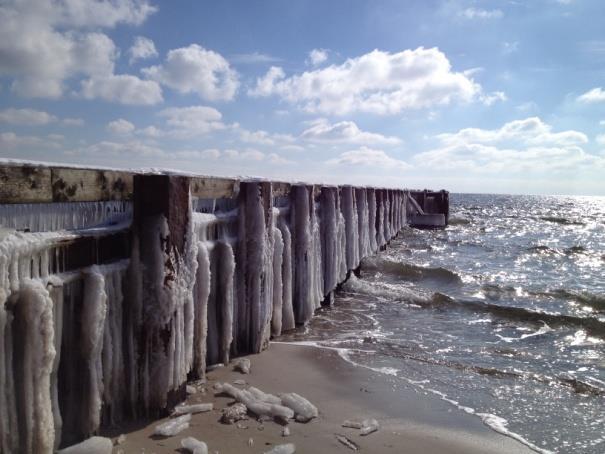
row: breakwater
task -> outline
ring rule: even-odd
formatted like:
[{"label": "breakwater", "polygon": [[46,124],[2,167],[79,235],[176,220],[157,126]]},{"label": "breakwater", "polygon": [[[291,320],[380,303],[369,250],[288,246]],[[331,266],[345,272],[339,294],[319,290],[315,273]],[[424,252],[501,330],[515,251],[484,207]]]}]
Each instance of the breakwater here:
[{"label": "breakwater", "polygon": [[72,444],[122,420],[163,414],[185,397],[186,380],[202,378],[208,365],[227,362],[233,357],[263,350],[271,337],[308,322],[321,304],[331,304],[336,287],[359,265],[361,259],[385,247],[407,222],[408,193],[404,190],[343,186],[327,186],[250,180],[35,166],[0,166],[0,451],[48,453],[59,447]]}]

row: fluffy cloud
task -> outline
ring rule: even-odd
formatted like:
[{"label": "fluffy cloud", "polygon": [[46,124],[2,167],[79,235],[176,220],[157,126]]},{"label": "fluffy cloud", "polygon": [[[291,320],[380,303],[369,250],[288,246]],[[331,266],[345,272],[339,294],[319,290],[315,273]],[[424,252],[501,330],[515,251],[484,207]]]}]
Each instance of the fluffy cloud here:
[{"label": "fluffy cloud", "polygon": [[295,139],[292,135],[286,134],[273,134],[263,130],[250,131],[239,127],[240,139],[243,142],[261,145],[268,145],[272,146],[277,145],[284,145],[293,143]]},{"label": "fluffy cloud", "polygon": [[418,165],[439,170],[455,168],[468,171],[493,173],[508,172],[506,173],[564,172],[570,169],[576,171],[581,168],[605,168],[605,159],[588,153],[581,147],[589,141],[584,133],[572,130],[552,133],[552,127],[535,117],[522,120],[517,120],[504,124],[500,129],[488,130],[473,128],[464,129],[452,134],[443,134],[436,136],[440,146],[432,150],[417,154],[414,158]]},{"label": "fluffy cloud", "polygon": [[132,75],[111,75],[95,77],[82,81],[81,86],[81,95],[87,99],[94,99],[98,98],[109,101],[132,105],[153,105],[162,102],[163,98],[161,88],[156,81],[144,80]]},{"label": "fluffy cloud", "polygon": [[30,147],[35,147],[36,150],[42,148],[57,148],[61,145],[56,141],[57,137],[49,137],[43,138],[35,136],[26,136],[18,135],[13,132],[2,132],[0,135],[0,150],[26,149]]},{"label": "fluffy cloud", "polygon": [[308,112],[342,115],[358,112],[365,112],[377,114],[396,114],[404,110],[426,108],[449,104],[455,101],[468,102],[476,98],[481,92],[481,87],[465,74],[452,71],[451,65],[445,54],[436,48],[426,49],[421,47],[417,49],[393,53],[376,50],[356,58],[349,59],[340,65],[335,65],[287,77],[281,68],[273,67],[262,77],[258,79],[255,87],[248,92],[252,96],[265,96],[276,95]]},{"label": "fluffy cloud", "polygon": [[469,20],[478,19],[497,19],[503,17],[503,12],[498,9],[490,10],[486,10],[478,8],[474,8],[470,7],[472,8],[467,8],[459,12],[459,16]]},{"label": "fluffy cloud", "polygon": [[112,40],[106,35],[97,31],[93,32],[86,32],[86,28],[112,27],[120,23],[140,24],[156,10],[147,1],[131,0],[98,1],[84,0],[7,0],[0,9],[0,75],[13,76],[12,90],[23,96],[57,98],[63,94],[66,80],[77,75],[94,76],[109,74],[113,71],[117,50]]},{"label": "fluffy cloud", "polygon": [[602,145],[600,146],[605,146],[605,134],[601,134],[596,136],[596,140],[597,144]]},{"label": "fluffy cloud", "polygon": [[213,108],[205,106],[191,106],[182,108],[170,108],[160,111],[158,115],[166,119],[166,124],[172,128],[172,135],[176,136],[187,137],[203,134],[216,130],[226,129],[226,125],[222,121],[222,114],[217,110]]},{"label": "fluffy cloud", "polygon": [[597,87],[592,89],[581,95],[577,99],[578,101],[585,104],[600,103],[605,102],[605,91],[601,87]]},{"label": "fluffy cloud", "polygon": [[163,84],[181,93],[196,93],[200,98],[212,101],[233,99],[239,85],[237,72],[232,69],[225,58],[212,50],[208,50],[196,44],[190,46],[169,51],[165,61],[162,65],[153,66],[142,70],[147,77]]},{"label": "fluffy cloud", "polygon": [[366,166],[375,167],[386,169],[406,170],[412,167],[405,162],[388,156],[384,151],[366,147],[362,147],[358,149],[347,151],[341,154],[337,158],[326,161],[330,164],[334,164],[351,166],[366,167]]},{"label": "fluffy cloud", "polygon": [[107,124],[106,129],[110,132],[114,134],[127,134],[132,133],[135,129],[135,125],[130,122],[122,118],[112,121]]},{"label": "fluffy cloud", "polygon": [[532,117],[525,119],[512,121],[503,125],[500,129],[488,130],[476,128],[469,128],[463,129],[453,134],[443,134],[436,136],[442,143],[450,145],[474,143],[483,144],[492,144],[511,143],[523,146],[550,146],[561,147],[585,144],[588,140],[587,136],[583,133],[577,131],[571,130],[554,133],[551,126],[545,123],[538,117]]},{"label": "fluffy cloud", "polygon": [[328,54],[327,50],[323,49],[314,49],[309,52],[307,63],[313,66],[315,66],[319,65],[324,62],[328,59]]},{"label": "fluffy cloud", "polygon": [[0,111],[0,122],[15,125],[35,126],[42,125],[57,121],[57,117],[46,112],[30,109],[18,109],[11,108]]},{"label": "fluffy cloud", "polygon": [[129,62],[131,64],[138,60],[146,59],[158,56],[158,53],[152,40],[138,35],[128,52],[130,56]]},{"label": "fluffy cloud", "polygon": [[367,144],[394,145],[400,144],[401,140],[396,137],[383,135],[360,130],[354,122],[350,121],[343,121],[332,124],[327,119],[318,119],[310,124],[310,127],[303,131],[299,138],[312,142],[339,144]]}]

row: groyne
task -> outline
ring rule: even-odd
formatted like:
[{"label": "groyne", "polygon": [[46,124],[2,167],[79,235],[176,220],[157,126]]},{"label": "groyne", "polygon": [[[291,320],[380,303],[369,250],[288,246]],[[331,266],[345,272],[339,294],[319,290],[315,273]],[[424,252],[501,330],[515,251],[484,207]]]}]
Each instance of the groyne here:
[{"label": "groyne", "polygon": [[264,350],[272,336],[307,323],[322,304],[331,304],[336,287],[359,265],[362,258],[383,249],[408,221],[409,193],[402,189],[296,184],[266,181],[22,165],[0,167],[0,452],[50,453],[125,420],[164,414],[185,397],[186,381],[203,377],[209,365],[228,362],[232,357]]}]

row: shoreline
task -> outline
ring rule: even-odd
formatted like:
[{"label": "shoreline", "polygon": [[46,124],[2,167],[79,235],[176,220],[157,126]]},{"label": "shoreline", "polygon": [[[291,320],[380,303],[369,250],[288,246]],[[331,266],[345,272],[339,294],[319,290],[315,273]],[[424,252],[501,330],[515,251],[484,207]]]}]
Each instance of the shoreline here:
[{"label": "shoreline", "polygon": [[[305,344],[300,345],[275,342],[261,354],[247,356],[252,364],[251,373],[246,375],[233,371],[232,366],[220,367],[207,373],[207,382],[199,387],[200,391],[188,397],[187,404],[213,402],[214,411],[192,415],[190,427],[175,436],[162,439],[150,438],[155,426],[168,419],[132,422],[104,433],[116,440],[121,433],[126,436],[125,441],[113,449],[113,453],[150,452],[158,453],[182,452],[180,442],[184,437],[192,436],[207,443],[209,453],[264,453],[277,444],[295,443],[297,453],[354,452],[336,440],[336,434],[345,436],[358,445],[361,452],[384,453],[509,453],[535,453],[530,448],[507,436],[499,434],[485,425],[478,417],[457,410],[450,404],[433,395],[424,395],[401,379],[348,363],[336,350]],[[268,393],[295,392],[306,398],[319,408],[319,417],[307,423],[289,422],[290,436],[282,437],[282,425],[272,421],[258,422],[253,418],[231,425],[219,423],[221,412],[234,399],[215,396],[212,388],[215,382],[232,382],[242,380]],[[359,435],[359,430],[341,427],[343,420],[374,418],[380,423],[380,430],[365,437]]]}]

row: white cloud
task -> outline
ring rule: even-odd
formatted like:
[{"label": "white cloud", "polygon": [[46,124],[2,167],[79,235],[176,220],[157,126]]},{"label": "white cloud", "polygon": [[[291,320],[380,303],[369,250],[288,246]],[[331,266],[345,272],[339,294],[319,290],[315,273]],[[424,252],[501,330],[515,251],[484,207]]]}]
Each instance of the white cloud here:
[{"label": "white cloud", "polygon": [[286,134],[282,134],[270,133],[264,130],[250,131],[243,128],[239,128],[240,140],[243,142],[261,145],[268,145],[272,146],[289,144],[295,141],[295,139],[292,135]]},{"label": "white cloud", "polygon": [[348,144],[356,144],[360,145],[365,144],[396,145],[402,143],[399,138],[391,136],[385,136],[377,133],[373,133],[360,130],[354,122],[350,121],[343,121],[332,124],[326,119],[319,119],[310,123],[310,127],[303,131],[300,136],[300,139],[319,143]]},{"label": "white cloud", "polygon": [[123,157],[135,156],[142,157],[165,157],[165,152],[159,148],[137,140],[123,142],[103,141],[84,147],[68,151],[66,154],[71,155],[90,155],[106,157],[106,156]]},{"label": "white cloud", "polygon": [[502,174],[553,172],[576,172],[580,169],[605,168],[605,159],[588,153],[581,147],[588,142],[586,135],[581,132],[572,130],[557,132],[552,132],[552,127],[538,118],[534,117],[505,123],[501,128],[490,130],[475,128],[467,128],[452,134],[443,134],[436,136],[440,146],[432,150],[415,155],[414,160],[419,166],[447,171],[453,169],[482,173]]},{"label": "white cloud", "polygon": [[545,123],[538,117],[532,117],[521,120],[517,120],[504,124],[501,128],[493,130],[488,130],[476,128],[469,128],[463,129],[453,134],[441,134],[436,137],[444,144],[455,144],[478,143],[485,144],[512,143],[524,146],[566,146],[581,145],[588,142],[587,136],[582,132],[571,130],[553,133],[551,126]]},{"label": "white cloud", "polygon": [[338,158],[332,159],[327,161],[328,164],[333,164],[362,167],[367,166],[389,169],[404,170],[411,168],[411,166],[405,162],[388,156],[384,151],[370,148],[364,146],[358,149],[344,152],[340,154]]},{"label": "white cloud", "polygon": [[82,81],[81,95],[87,99],[95,99],[99,98],[108,101],[131,105],[153,105],[163,101],[161,87],[154,81],[148,80],[144,80],[132,75],[113,75],[95,77]]},{"label": "white cloud", "polygon": [[67,126],[80,126],[84,125],[84,120],[80,118],[64,118],[62,121],[63,124]]},{"label": "white cloud", "polygon": [[223,151],[223,155],[228,158],[234,160],[262,161],[266,158],[265,154],[258,150],[254,149],[248,149],[241,151],[234,149],[228,149]]},{"label": "white cloud", "polygon": [[267,63],[271,63],[281,61],[281,59],[274,57],[270,55],[257,52],[242,54],[236,54],[230,57],[230,61],[237,63],[246,64]]},{"label": "white cloud", "polygon": [[61,145],[56,142],[56,140],[49,136],[42,138],[35,136],[26,136],[18,135],[13,132],[0,132],[0,150],[8,150],[21,149],[31,147],[35,147],[35,149],[44,148],[57,148]]},{"label": "white cloud", "polygon": [[112,121],[107,124],[106,128],[109,132],[113,134],[124,135],[132,133],[135,129],[134,124],[124,119],[121,118],[116,120]]},{"label": "white cloud", "polygon": [[213,108],[205,106],[191,106],[182,108],[170,108],[160,111],[158,115],[166,119],[166,124],[172,128],[171,134],[174,136],[187,137],[204,134],[216,130],[226,129],[226,125],[222,121],[222,114],[217,110]]},{"label": "white cloud", "polygon": [[502,43],[502,52],[504,55],[508,55],[517,52],[519,47],[519,41],[507,42],[506,41]]},{"label": "white cloud", "polygon": [[596,141],[599,145],[604,146],[605,146],[605,134],[601,134],[596,136]]},{"label": "white cloud", "polygon": [[328,59],[328,51],[325,49],[314,49],[309,52],[307,61],[306,59],[307,64],[314,66],[317,66],[324,62]]},{"label": "white cloud", "polygon": [[129,63],[131,64],[138,60],[146,59],[156,57],[159,55],[152,40],[148,38],[140,36],[137,36],[133,44],[128,52],[130,56]]},{"label": "white cloud", "polygon": [[463,10],[459,12],[459,16],[470,20],[477,19],[497,19],[503,17],[503,13],[500,9],[488,10],[483,9],[470,7]]},{"label": "white cloud", "polygon": [[605,120],[601,120],[599,123],[601,126],[605,126]]},{"label": "white cloud", "polygon": [[342,115],[357,112],[364,112],[378,114],[396,114],[404,110],[426,108],[449,104],[455,101],[468,102],[474,100],[481,92],[481,87],[467,76],[460,72],[453,72],[449,60],[438,48],[425,49],[421,47],[414,50],[407,50],[394,54],[387,52],[376,50],[356,58],[349,59],[340,65],[335,65],[287,77],[281,68],[273,67],[262,77],[258,79],[255,87],[248,92],[252,96],[264,96],[275,95],[309,112]]},{"label": "white cloud", "polygon": [[11,89],[23,97],[35,97],[59,98],[65,90],[65,81],[72,77],[81,75],[92,76],[111,74],[114,68],[114,62],[118,52],[112,40],[106,35],[97,31],[87,33],[86,28],[112,27],[120,23],[140,24],[156,10],[145,1],[133,0],[95,1],[73,0],[66,1],[54,0],[14,0],[3,3],[0,12],[0,74],[13,78]]},{"label": "white cloud", "polygon": [[20,109],[11,108],[0,111],[0,123],[6,123],[14,125],[37,126],[46,124],[57,121],[57,117],[46,112],[30,109]]},{"label": "white cloud", "polygon": [[480,95],[480,99],[482,103],[488,106],[492,105],[496,102],[500,101],[504,102],[508,99],[505,93],[500,91],[496,91],[488,94],[484,94]]},{"label": "white cloud", "polygon": [[577,99],[579,102],[587,104],[605,102],[605,91],[601,87],[597,87],[592,89],[581,95]]},{"label": "white cloud", "polygon": [[190,46],[169,51],[165,61],[162,65],[153,66],[142,70],[145,75],[151,79],[161,83],[181,93],[196,93],[200,98],[212,101],[233,99],[239,85],[237,72],[231,68],[226,59],[216,52],[204,48],[196,44],[191,44]]}]

